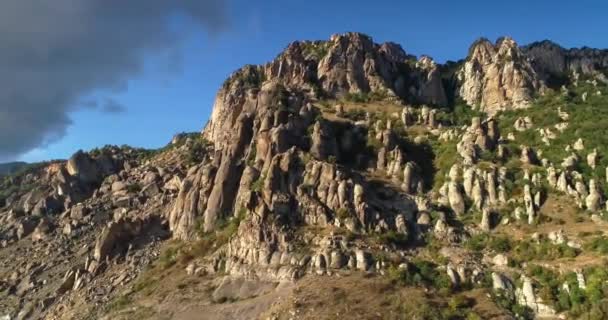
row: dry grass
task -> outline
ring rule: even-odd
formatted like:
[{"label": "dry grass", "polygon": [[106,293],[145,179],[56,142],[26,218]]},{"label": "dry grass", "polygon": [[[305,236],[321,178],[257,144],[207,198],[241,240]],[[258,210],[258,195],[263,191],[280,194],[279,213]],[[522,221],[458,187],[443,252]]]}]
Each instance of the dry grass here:
[{"label": "dry grass", "polygon": [[605,230],[606,228],[591,221],[590,214],[581,213],[579,209],[570,197],[552,193],[540,209],[540,214],[551,219],[549,221],[543,222],[537,225],[528,225],[524,223],[518,225],[512,224],[504,226],[502,225],[497,228],[497,232],[508,235],[517,240],[527,239],[535,232],[545,234],[562,229],[569,239],[578,239],[580,234],[600,232]]},{"label": "dry grass", "polygon": [[444,309],[449,308],[449,300],[455,297],[468,298],[473,305],[470,311],[476,313],[481,319],[498,319],[505,314],[488,298],[483,290],[477,290],[461,294],[455,294],[449,297],[443,297],[429,294],[420,288],[404,287],[393,284],[386,277],[368,275],[360,273],[353,273],[348,275],[325,277],[308,276],[300,281],[290,297],[264,314],[262,318],[274,316],[279,319],[286,319],[295,318],[305,320],[354,318],[359,319],[412,319],[426,312],[434,312],[435,308]]},{"label": "dry grass", "polygon": [[[399,119],[401,111],[403,110],[403,106],[392,102],[377,101],[366,103],[360,103],[332,100],[328,100],[319,106],[324,117],[329,120],[336,121],[349,121],[345,118],[336,116],[335,111],[335,107],[338,103],[344,106],[344,112],[347,113],[353,111],[358,111],[360,110],[372,113],[384,113],[395,119]],[[396,113],[396,117],[392,115]]]}]

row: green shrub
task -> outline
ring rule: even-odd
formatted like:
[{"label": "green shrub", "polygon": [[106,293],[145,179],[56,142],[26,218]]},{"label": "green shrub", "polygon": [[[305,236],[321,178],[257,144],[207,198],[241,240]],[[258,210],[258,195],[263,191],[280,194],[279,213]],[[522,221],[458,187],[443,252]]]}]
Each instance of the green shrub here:
[{"label": "green shrub", "polygon": [[250,187],[253,192],[261,192],[261,191],[263,188],[265,180],[265,174],[262,174],[257,180],[252,183]]},{"label": "green shrub", "polygon": [[494,290],[491,294],[492,300],[500,307],[506,310],[510,311],[519,319],[523,319],[530,320],[534,319],[534,314],[531,309],[526,306],[519,305],[517,302],[513,292],[509,292],[504,290]]},{"label": "green shrub", "polygon": [[366,111],[362,109],[352,109],[345,111],[344,116],[344,117],[353,121],[358,121],[365,120],[366,118]]},{"label": "green shrub", "polygon": [[339,208],[335,213],[337,218],[343,219],[341,220],[347,219],[351,217],[351,215],[348,209],[346,208]]},{"label": "green shrub", "polygon": [[204,160],[204,157],[207,153],[207,149],[212,144],[205,139],[199,134],[193,141],[192,145],[188,151],[186,162],[190,165],[194,165],[198,164]]},{"label": "green shrub", "polygon": [[180,253],[177,247],[171,246],[167,248],[161,253],[161,254],[158,261],[161,268],[162,269],[166,269],[174,265],[177,261],[179,253]]},{"label": "green shrub", "polygon": [[408,239],[407,235],[393,231],[392,230],[385,233],[379,234],[378,237],[379,242],[385,245],[393,245],[397,247],[405,247],[408,243]]},{"label": "green shrub", "polygon": [[584,245],[584,250],[594,251],[602,255],[608,255],[608,237],[604,236],[598,236],[593,239],[589,242]]},{"label": "green shrub", "polygon": [[240,208],[237,212],[236,216],[228,217],[217,221],[215,230],[206,233],[202,227],[202,223],[199,218],[197,229],[199,234],[199,240],[195,242],[195,243],[190,250],[189,255],[196,257],[205,256],[213,250],[227,243],[231,239],[234,234],[236,234],[241,223],[246,217],[247,210],[244,208]]},{"label": "green shrub", "polygon": [[[517,143],[524,143],[543,153],[543,157],[554,163],[560,163],[565,157],[570,155],[573,151],[567,151],[566,146],[572,144],[579,138],[583,139],[587,152],[597,147],[599,154],[605,154],[608,150],[608,111],[605,107],[608,102],[608,96],[604,95],[597,96],[593,93],[598,90],[605,92],[608,86],[601,84],[596,88],[586,83],[582,83],[577,87],[569,87],[571,95],[564,96],[559,92],[550,91],[536,100],[529,109],[514,110],[501,113],[499,117],[499,124],[501,135],[505,136],[509,133],[514,133]],[[550,128],[556,135],[556,139],[551,140],[550,145],[546,145],[542,140],[538,131],[533,129],[520,132],[514,130],[513,124],[518,117],[530,116],[535,128]],[[608,157],[602,157],[594,170],[584,161],[580,162],[576,170],[582,173],[586,180],[595,177],[597,182],[604,179],[596,179],[605,176],[604,168],[608,165]],[[557,113],[558,107],[569,114],[568,126],[563,132],[559,132],[552,126],[562,122]],[[584,92],[588,92],[588,99],[584,103],[580,97]],[[579,153],[580,157],[585,157],[587,153]]]},{"label": "green shrub", "polygon": [[580,253],[575,249],[570,247],[565,244],[556,245],[545,239],[543,239],[538,243],[528,240],[524,241],[520,241],[513,247],[514,258],[518,261],[548,260],[563,258],[575,258]]},{"label": "green shrub", "polygon": [[452,289],[451,281],[445,272],[440,272],[435,264],[429,261],[421,260],[415,260],[408,264],[408,269],[400,269],[393,267],[389,269],[389,278],[393,281],[402,285],[411,286],[423,286],[435,288],[436,290],[443,291],[448,291]]},{"label": "green shrub", "polygon": [[329,46],[330,46],[329,42],[324,41],[316,42],[310,42],[299,42],[302,49],[302,52],[305,57],[310,56],[316,60],[320,60],[326,56],[329,51]]},{"label": "green shrub", "polygon": [[489,248],[496,252],[502,253],[509,252],[512,248],[512,244],[510,240],[507,236],[498,236],[490,238],[489,244]]},{"label": "green shrub", "polygon": [[132,184],[127,185],[126,190],[130,193],[136,193],[140,192],[142,188],[141,187],[140,185],[136,183],[132,183]]},{"label": "green shrub", "polygon": [[342,98],[346,101],[357,103],[367,103],[375,101],[380,101],[384,100],[388,97],[388,93],[385,91],[372,91],[370,92],[364,92],[348,93]]},{"label": "green shrub", "polygon": [[368,94],[363,92],[359,92],[355,93],[348,93],[344,96],[344,100],[357,103],[366,103],[370,101],[370,98]]}]

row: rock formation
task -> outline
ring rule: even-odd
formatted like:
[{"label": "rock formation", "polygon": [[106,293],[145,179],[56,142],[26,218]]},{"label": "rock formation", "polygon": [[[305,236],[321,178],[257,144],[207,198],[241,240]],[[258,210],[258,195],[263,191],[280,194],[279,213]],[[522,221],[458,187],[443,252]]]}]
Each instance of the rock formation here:
[{"label": "rock formation", "polygon": [[460,83],[459,95],[472,106],[476,106],[492,115],[501,110],[524,108],[528,107],[534,96],[541,89],[542,85],[536,72],[533,68],[529,60],[517,45],[512,38],[500,38],[495,45],[484,38],[473,44],[469,50],[469,54],[463,68],[458,75]]}]

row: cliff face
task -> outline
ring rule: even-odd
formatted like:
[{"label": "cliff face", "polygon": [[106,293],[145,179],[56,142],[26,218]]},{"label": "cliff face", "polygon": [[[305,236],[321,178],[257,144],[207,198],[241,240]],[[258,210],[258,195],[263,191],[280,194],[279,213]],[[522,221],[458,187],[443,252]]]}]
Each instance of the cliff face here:
[{"label": "cliff face", "polygon": [[509,38],[502,38],[495,45],[486,40],[481,40],[477,42],[470,48],[468,57],[462,69],[458,74],[460,85],[459,94],[469,105],[476,106],[490,114],[494,114],[501,110],[523,108],[528,107],[534,96],[539,93],[542,87],[538,74],[532,67],[528,57],[524,55],[515,42]]},{"label": "cliff face", "polygon": [[566,49],[551,41],[545,40],[545,41],[533,43],[522,48],[526,55],[530,57],[533,67],[541,74],[547,78],[551,76],[564,76],[571,72],[587,75],[597,75],[602,73],[608,66],[608,50],[588,48],[580,48]]}]

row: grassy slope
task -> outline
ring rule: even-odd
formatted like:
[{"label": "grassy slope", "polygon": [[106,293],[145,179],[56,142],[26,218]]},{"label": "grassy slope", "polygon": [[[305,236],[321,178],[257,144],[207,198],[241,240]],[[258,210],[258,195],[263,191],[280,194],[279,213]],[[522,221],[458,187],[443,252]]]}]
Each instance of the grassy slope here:
[{"label": "grassy slope", "polygon": [[20,168],[25,166],[28,164],[24,162],[10,162],[8,163],[1,163],[0,166],[0,176],[4,175],[8,175],[13,173],[20,169]]}]

